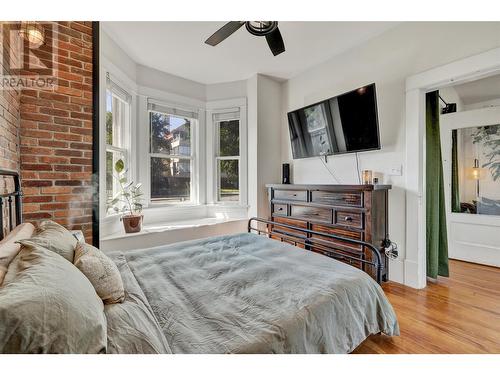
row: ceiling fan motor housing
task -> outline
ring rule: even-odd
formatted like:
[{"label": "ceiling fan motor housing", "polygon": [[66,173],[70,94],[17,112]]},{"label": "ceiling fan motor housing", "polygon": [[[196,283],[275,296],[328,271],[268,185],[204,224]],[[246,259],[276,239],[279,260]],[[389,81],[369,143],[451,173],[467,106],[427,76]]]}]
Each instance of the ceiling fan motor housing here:
[{"label": "ceiling fan motor housing", "polygon": [[247,31],[253,35],[258,36],[264,36],[269,34],[276,30],[278,23],[277,21],[246,21],[245,24]]}]

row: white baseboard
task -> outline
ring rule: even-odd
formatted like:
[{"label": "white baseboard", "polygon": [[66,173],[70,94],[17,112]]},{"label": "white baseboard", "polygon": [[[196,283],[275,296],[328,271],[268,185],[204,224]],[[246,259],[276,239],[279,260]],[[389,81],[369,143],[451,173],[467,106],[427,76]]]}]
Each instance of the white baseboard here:
[{"label": "white baseboard", "polygon": [[389,259],[389,280],[392,281],[402,284],[404,284],[404,262],[398,259],[391,260],[393,259]]},{"label": "white baseboard", "polygon": [[426,283],[419,280],[418,264],[416,261],[408,260],[404,260],[404,274],[405,278],[404,280],[404,284],[410,287],[417,289],[421,289],[426,287]]}]

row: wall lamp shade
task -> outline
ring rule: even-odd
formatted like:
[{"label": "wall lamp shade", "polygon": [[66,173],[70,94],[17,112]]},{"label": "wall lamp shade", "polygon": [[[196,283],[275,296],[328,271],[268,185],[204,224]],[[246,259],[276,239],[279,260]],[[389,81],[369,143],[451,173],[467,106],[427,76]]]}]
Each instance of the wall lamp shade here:
[{"label": "wall lamp shade", "polygon": [[478,180],[482,179],[483,175],[483,168],[479,167],[479,161],[478,159],[474,159],[474,167],[470,168],[469,178],[473,180]]},{"label": "wall lamp shade", "polygon": [[481,178],[481,169],[479,168],[472,168],[471,174],[471,178],[474,180],[480,180]]},{"label": "wall lamp shade", "polygon": [[44,43],[45,39],[45,33],[44,29],[42,25],[36,22],[30,21],[23,21],[20,28],[19,35],[26,40],[33,46],[36,47],[40,46]]}]

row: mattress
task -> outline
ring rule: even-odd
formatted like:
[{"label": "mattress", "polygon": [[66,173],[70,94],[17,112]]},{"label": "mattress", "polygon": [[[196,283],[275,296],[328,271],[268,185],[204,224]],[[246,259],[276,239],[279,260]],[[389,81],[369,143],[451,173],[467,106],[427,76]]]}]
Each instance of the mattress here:
[{"label": "mattress", "polygon": [[[204,239],[145,249],[109,253],[110,257],[118,262],[126,261],[126,267],[120,267],[120,271],[130,273],[126,278],[133,276],[144,297],[144,304],[151,314],[152,326],[159,328],[151,330],[152,340],[166,343],[160,351],[177,353],[349,353],[371,334],[400,335],[396,316],[381,287],[368,275],[360,270],[336,260],[258,235],[245,233]],[[127,336],[128,330],[119,330],[119,322],[107,322],[116,327],[109,335],[109,340],[131,343],[108,348],[108,352],[122,353],[133,350],[136,335]],[[133,319],[134,310],[129,313]],[[109,314],[108,321],[114,317]]]}]

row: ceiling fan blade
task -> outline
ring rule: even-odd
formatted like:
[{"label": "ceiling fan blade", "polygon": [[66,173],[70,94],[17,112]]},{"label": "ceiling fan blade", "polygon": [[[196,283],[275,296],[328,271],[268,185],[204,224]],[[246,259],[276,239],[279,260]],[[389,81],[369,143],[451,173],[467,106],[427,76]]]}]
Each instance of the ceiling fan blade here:
[{"label": "ceiling fan blade", "polygon": [[205,41],[205,43],[210,45],[215,46],[227,38],[235,32],[242,26],[244,25],[245,21],[230,21],[218,30]]},{"label": "ceiling fan blade", "polygon": [[276,56],[285,51],[284,41],[278,28],[277,27],[274,31],[269,34],[266,35],[266,39],[269,46],[274,56]]}]

